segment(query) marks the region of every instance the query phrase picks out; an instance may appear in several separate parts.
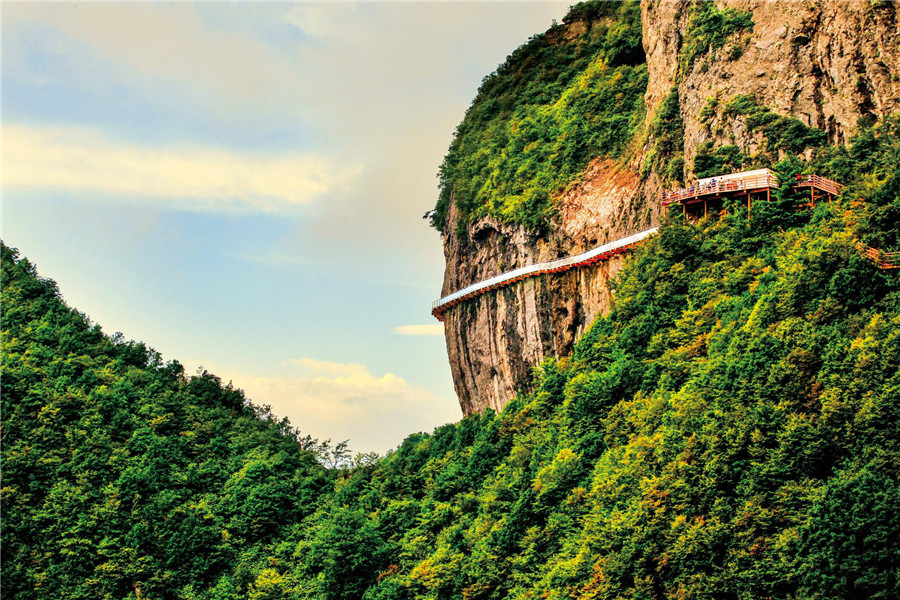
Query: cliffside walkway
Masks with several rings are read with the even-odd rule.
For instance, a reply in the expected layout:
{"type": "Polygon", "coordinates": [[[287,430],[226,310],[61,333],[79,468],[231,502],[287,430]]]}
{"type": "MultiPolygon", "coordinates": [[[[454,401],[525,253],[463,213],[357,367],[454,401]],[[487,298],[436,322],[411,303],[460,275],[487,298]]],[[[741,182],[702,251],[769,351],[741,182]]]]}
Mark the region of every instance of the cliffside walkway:
{"type": "MultiPolygon", "coordinates": [[[[657,232],[659,228],[652,228],[647,230],[610,242],[579,255],[526,266],[503,273],[478,283],[473,284],[441,298],[433,303],[432,315],[442,322],[444,312],[456,305],[499,288],[506,287],[528,278],[591,265],[615,255],[623,253],[640,244],[643,240],[657,232]]],[[[704,179],[689,187],[661,194],[663,207],[679,202],[686,212],[689,205],[700,202],[706,215],[709,200],[735,195],[746,196],[749,210],[751,194],[763,192],[769,198],[770,190],[779,186],[776,174],[767,169],[704,179]]],[[[797,176],[794,188],[810,187],[810,206],[815,206],[816,199],[825,196],[829,198],[839,195],[843,186],[835,181],[814,174],[797,176]]],[[[881,268],[887,270],[900,269],[900,252],[883,252],[878,249],[858,244],[860,253],[881,268]]]]}
{"type": "Polygon", "coordinates": [[[638,245],[645,239],[657,232],[658,228],[653,228],[607,243],[584,253],[573,256],[526,266],[503,273],[478,283],[465,287],[434,302],[431,315],[443,322],[443,313],[456,305],[496,289],[509,286],[527,278],[588,266],[616,255],[621,254],[638,245]]]}

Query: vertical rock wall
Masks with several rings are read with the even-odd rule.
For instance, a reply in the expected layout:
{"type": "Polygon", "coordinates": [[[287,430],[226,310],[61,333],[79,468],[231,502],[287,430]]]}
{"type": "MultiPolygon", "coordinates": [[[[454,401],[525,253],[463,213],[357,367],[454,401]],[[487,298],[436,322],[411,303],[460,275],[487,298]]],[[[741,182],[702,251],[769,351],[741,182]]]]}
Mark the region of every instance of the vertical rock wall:
{"type": "Polygon", "coordinates": [[[734,144],[753,151],[760,140],[744,129],[740,120],[722,119],[722,108],[735,94],[753,95],[759,103],[779,114],[794,116],[807,125],[825,131],[832,143],[845,143],[862,117],[874,118],[900,111],[900,44],[898,8],[895,2],[732,0],[716,2],[717,7],[751,12],[754,24],[753,31],[739,31],[720,48],[698,58],[689,69],[679,69],[678,53],[689,30],[689,3],[682,0],[645,0],[642,4],[643,42],[647,58],[649,79],[646,99],[649,116],[676,86],[685,127],[684,148],[690,170],[691,160],[700,144],[711,140],[721,145],[734,144]],[[719,102],[712,118],[702,119],[701,112],[711,98],[719,102]]]}
{"type": "MultiPolygon", "coordinates": [[[[623,266],[624,257],[616,257],[589,267],[535,277],[488,293],[454,307],[444,313],[445,334],[455,388],[464,414],[480,412],[489,407],[498,410],[529,384],[531,368],[547,357],[570,355],[577,339],[600,312],[607,311],[611,305],[610,278],[623,266]]],[[[561,202],[561,209],[550,234],[541,238],[520,227],[506,225],[487,218],[473,222],[460,237],[454,229],[455,215],[452,207],[444,232],[447,267],[441,296],[515,268],[584,252],[602,244],[650,226],[650,215],[639,209],[647,202],[639,194],[639,177],[636,172],[607,160],[599,160],[587,169],[584,180],[568,190],[561,202]]]]}

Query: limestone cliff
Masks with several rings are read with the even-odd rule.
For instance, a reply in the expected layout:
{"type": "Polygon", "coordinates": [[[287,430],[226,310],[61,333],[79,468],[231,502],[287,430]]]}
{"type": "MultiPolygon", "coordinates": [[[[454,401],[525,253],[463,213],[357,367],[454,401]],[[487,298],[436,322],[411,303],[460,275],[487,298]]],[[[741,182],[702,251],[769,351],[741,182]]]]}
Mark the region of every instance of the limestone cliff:
{"type": "MultiPolygon", "coordinates": [[[[598,313],[610,308],[611,296],[608,280],[621,266],[623,258],[615,258],[594,266],[526,280],[518,284],[486,294],[444,312],[445,335],[455,387],[464,413],[471,414],[489,407],[498,410],[529,382],[530,368],[547,356],[563,356],[570,353],[576,340],[598,313]]],[[[649,225],[649,215],[642,217],[638,174],[609,160],[597,160],[587,169],[584,180],[572,186],[561,199],[559,215],[550,234],[540,237],[520,226],[506,225],[487,217],[471,222],[461,237],[450,225],[455,220],[452,207],[445,233],[445,255],[447,262],[442,295],[517,267],[577,254],[649,225]]]]}
{"type": "MultiPolygon", "coordinates": [[[[737,10],[752,15],[752,27],[734,32],[723,45],[705,51],[689,64],[684,61],[683,43],[691,36],[691,2],[676,0],[641,2],[642,40],[647,62],[646,123],[651,123],[664,99],[676,91],[684,135],[676,141],[686,159],[683,175],[691,176],[692,160],[702,143],[733,144],[752,152],[761,142],[759,134],[748,131],[740,119],[725,118],[721,107],[735,94],[750,94],[775,113],[794,116],[807,125],[825,131],[832,143],[844,143],[862,115],[874,118],[900,110],[900,54],[897,9],[891,2],[812,2],[737,0],[715,2],[716,10],[737,10]]],[[[481,296],[448,310],[444,315],[447,346],[455,386],[464,414],[500,408],[528,383],[530,369],[545,357],[569,355],[576,340],[598,313],[609,310],[612,300],[608,279],[623,266],[621,257],[587,268],[534,278],[481,296]]],[[[468,222],[465,228],[457,227],[453,205],[443,229],[446,266],[442,295],[517,267],[577,253],[659,223],[659,191],[671,183],[648,159],[657,137],[649,124],[625,159],[597,159],[559,196],[550,228],[541,234],[487,217],[468,222]]]]}
{"type": "Polygon", "coordinates": [[[728,99],[737,94],[753,95],[759,103],[782,115],[792,115],[811,127],[824,130],[832,143],[845,143],[861,116],[873,118],[900,111],[900,38],[897,6],[894,2],[733,0],[715,3],[720,8],[751,12],[753,31],[736,32],[726,44],[699,58],[688,68],[678,62],[683,40],[689,35],[689,1],[655,0],[642,2],[643,43],[647,59],[649,80],[646,96],[648,114],[653,114],[664,97],[677,87],[684,127],[684,150],[688,165],[702,143],[735,144],[753,150],[760,140],[738,120],[722,119],[722,108],[728,99]],[[710,106],[712,115],[701,115],[706,106],[710,106]]]}

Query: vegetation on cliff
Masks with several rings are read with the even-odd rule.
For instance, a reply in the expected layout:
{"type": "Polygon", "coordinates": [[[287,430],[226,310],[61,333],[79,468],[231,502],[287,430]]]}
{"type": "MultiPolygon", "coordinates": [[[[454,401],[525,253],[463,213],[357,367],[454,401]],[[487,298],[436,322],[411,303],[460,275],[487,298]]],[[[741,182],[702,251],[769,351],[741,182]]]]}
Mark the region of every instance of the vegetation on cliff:
{"type": "Polygon", "coordinates": [[[456,202],[458,226],[464,226],[470,219],[487,216],[540,231],[552,212],[555,197],[578,176],[591,159],[601,156],[619,157],[643,121],[643,97],[647,83],[645,59],[641,41],[640,5],[634,0],[622,2],[584,2],[573,7],[562,22],[515,50],[495,72],[486,77],[458,129],[439,171],[440,195],[431,223],[435,228],[443,229],[452,202],[456,202]]]}
{"type": "MultiPolygon", "coordinates": [[[[644,96],[647,80],[639,1],[584,1],[572,7],[561,25],[555,25],[544,34],[535,35],[483,81],[474,100],[457,130],[439,171],[440,194],[430,223],[442,231],[454,203],[458,230],[473,219],[488,216],[540,232],[548,225],[557,199],[567,185],[579,177],[592,158],[623,156],[645,124],[644,96]]],[[[708,55],[754,26],[750,12],[718,7],[710,0],[689,3],[688,21],[678,58],[680,77],[686,76],[698,59],[708,55]]],[[[649,125],[654,145],[645,164],[670,180],[682,180],[685,160],[680,148],[682,135],[677,92],[662,103],[649,125]]],[[[735,41],[727,58],[734,59],[742,53],[741,41],[735,41]]]]}
{"type": "Polygon", "coordinates": [[[143,345],[108,338],[61,302],[54,286],[7,248],[3,254],[3,591],[19,598],[232,598],[379,599],[446,598],[884,598],[900,596],[900,292],[900,280],[859,256],[857,240],[889,250],[900,249],[900,120],[889,120],[861,132],[848,147],[822,148],[812,165],[790,157],[777,165],[783,185],[771,203],[757,202],[749,222],[743,209],[691,225],[674,218],[636,254],[616,282],[616,308],[583,335],[572,358],[544,363],[536,372],[536,390],[511,402],[500,415],[489,412],[406,439],[396,451],[376,462],[330,471],[300,447],[298,434],[208,374],[187,378],[177,363],[164,363],[143,345]],[[839,200],[798,211],[806,197],[789,186],[796,173],[811,168],[849,184],[839,200]]]}
{"type": "MultiPolygon", "coordinates": [[[[713,0],[698,0],[687,5],[689,12],[687,26],[678,59],[682,77],[689,72],[699,57],[706,55],[724,46],[735,33],[752,29],[754,25],[751,12],[738,10],[733,8],[719,8],[713,0]]],[[[742,54],[741,45],[735,44],[727,58],[736,59],[742,54]]]]}

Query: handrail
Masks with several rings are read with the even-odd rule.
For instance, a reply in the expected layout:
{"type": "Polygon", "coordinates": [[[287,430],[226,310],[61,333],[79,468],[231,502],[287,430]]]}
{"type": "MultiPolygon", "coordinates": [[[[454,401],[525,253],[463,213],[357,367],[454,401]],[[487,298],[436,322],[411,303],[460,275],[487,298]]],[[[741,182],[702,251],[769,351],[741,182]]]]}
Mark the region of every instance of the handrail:
{"type": "Polygon", "coordinates": [[[877,267],[885,270],[900,269],[900,252],[896,251],[892,252],[888,252],[882,251],[876,248],[864,245],[862,242],[857,242],[857,250],[866,258],[873,262],[877,267]]]}
{"type": "MultiPolygon", "coordinates": [[[[779,183],[776,176],[769,174],[744,178],[732,179],[707,183],[703,185],[696,184],[668,192],[662,192],[662,205],[666,205],[690,198],[696,198],[703,195],[752,190],[778,187],[779,183]]],[[[814,174],[797,175],[795,187],[805,187],[810,186],[836,196],[840,194],[843,185],[833,180],[814,174]]]]}
{"type": "Polygon", "coordinates": [[[844,186],[836,181],[814,174],[807,175],[798,175],[796,186],[801,187],[812,186],[835,196],[839,195],[841,190],[844,186]]]}
{"type": "Polygon", "coordinates": [[[680,189],[662,193],[662,203],[665,205],[688,198],[698,197],[702,195],[739,191],[754,190],[779,187],[777,176],[770,174],[711,182],[703,185],[695,184],[680,189]]]}
{"type": "Polygon", "coordinates": [[[607,258],[611,255],[621,253],[657,232],[658,228],[652,228],[605,244],[581,254],[556,260],[538,263],[521,267],[498,275],[456,291],[434,302],[432,306],[432,314],[441,321],[441,312],[453,305],[499,287],[505,287],[523,279],[551,272],[558,272],[594,263],[607,258]]]}

